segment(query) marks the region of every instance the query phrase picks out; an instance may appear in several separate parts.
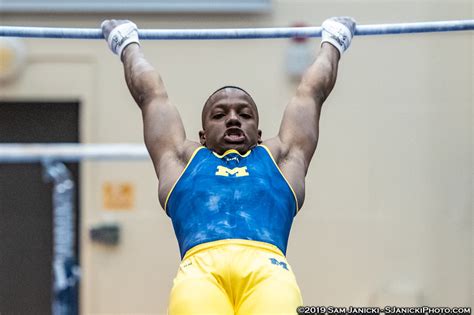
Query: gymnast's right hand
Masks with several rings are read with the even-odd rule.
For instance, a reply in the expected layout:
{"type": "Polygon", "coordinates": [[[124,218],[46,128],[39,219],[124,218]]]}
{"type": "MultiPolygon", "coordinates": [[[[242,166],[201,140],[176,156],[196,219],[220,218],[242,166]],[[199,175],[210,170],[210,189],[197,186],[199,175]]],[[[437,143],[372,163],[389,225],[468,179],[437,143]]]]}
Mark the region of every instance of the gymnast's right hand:
{"type": "Polygon", "coordinates": [[[356,21],[351,17],[334,17],[328,19],[323,22],[322,27],[322,43],[327,42],[329,43],[338,49],[340,53],[340,56],[342,56],[343,52],[349,48],[352,38],[354,35],[356,27],[356,21]]]}
{"type": "Polygon", "coordinates": [[[121,58],[123,50],[130,44],[135,43],[139,45],[138,29],[136,25],[132,22],[128,20],[104,20],[101,25],[102,32],[104,37],[107,41],[108,45],[112,52],[116,54],[121,58]]]}

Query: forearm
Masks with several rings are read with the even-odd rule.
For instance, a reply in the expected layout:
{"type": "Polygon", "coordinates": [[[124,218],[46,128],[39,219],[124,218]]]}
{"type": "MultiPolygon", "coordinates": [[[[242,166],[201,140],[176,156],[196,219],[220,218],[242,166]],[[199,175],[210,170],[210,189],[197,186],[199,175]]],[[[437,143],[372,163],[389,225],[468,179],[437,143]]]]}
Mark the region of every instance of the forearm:
{"type": "Polygon", "coordinates": [[[297,90],[297,95],[308,97],[309,96],[315,100],[316,104],[322,104],[331,92],[336,82],[340,53],[335,47],[328,43],[323,43],[316,59],[312,65],[308,69],[303,76],[300,84],[297,90]]]}
{"type": "Polygon", "coordinates": [[[145,58],[139,45],[135,44],[130,44],[123,50],[122,59],[125,75],[126,82],[130,92],[138,105],[141,107],[146,104],[148,104],[150,100],[158,98],[166,99],[168,97],[162,80],[160,76],[149,62],[145,58]]]}
{"type": "Polygon", "coordinates": [[[322,43],[318,56],[314,62],[305,73],[297,89],[296,95],[292,98],[285,110],[277,141],[280,150],[279,154],[279,158],[292,157],[301,163],[300,164],[306,171],[317,145],[319,134],[319,121],[322,105],[331,92],[335,84],[337,75],[339,59],[342,53],[349,47],[355,28],[355,22],[352,18],[346,17],[335,17],[327,20],[323,22],[322,43]]]}

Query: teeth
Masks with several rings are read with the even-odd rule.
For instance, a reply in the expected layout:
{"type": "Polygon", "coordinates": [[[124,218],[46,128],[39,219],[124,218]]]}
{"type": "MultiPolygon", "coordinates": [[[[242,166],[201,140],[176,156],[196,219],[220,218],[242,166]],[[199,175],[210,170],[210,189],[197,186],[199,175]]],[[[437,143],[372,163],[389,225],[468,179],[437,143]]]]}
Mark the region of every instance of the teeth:
{"type": "Polygon", "coordinates": [[[237,130],[230,130],[232,131],[228,131],[227,134],[228,135],[238,135],[238,136],[242,135],[242,132],[237,130]]]}

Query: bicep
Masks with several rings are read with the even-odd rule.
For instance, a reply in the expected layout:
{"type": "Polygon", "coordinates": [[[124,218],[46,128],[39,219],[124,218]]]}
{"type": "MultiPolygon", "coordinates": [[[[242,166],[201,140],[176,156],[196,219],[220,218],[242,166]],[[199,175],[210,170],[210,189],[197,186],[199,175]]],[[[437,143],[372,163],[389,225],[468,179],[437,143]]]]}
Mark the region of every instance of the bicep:
{"type": "Polygon", "coordinates": [[[167,97],[158,97],[152,99],[141,106],[143,122],[145,144],[155,165],[158,166],[163,156],[175,155],[179,157],[184,145],[186,141],[186,136],[184,127],[180,116],[176,107],[172,105],[167,97]]]}
{"type": "Polygon", "coordinates": [[[308,165],[313,155],[317,145],[319,130],[319,120],[322,102],[319,98],[308,95],[304,93],[298,92],[291,100],[285,110],[278,136],[284,148],[286,148],[287,154],[301,153],[308,165]]]}
{"type": "Polygon", "coordinates": [[[279,137],[284,146],[288,148],[288,154],[292,155],[296,154],[302,156],[307,167],[316,149],[319,132],[319,121],[322,104],[331,92],[334,86],[337,74],[339,56],[339,52],[331,44],[324,43],[315,61],[304,74],[295,96],[291,100],[285,111],[280,130],[279,137]]]}

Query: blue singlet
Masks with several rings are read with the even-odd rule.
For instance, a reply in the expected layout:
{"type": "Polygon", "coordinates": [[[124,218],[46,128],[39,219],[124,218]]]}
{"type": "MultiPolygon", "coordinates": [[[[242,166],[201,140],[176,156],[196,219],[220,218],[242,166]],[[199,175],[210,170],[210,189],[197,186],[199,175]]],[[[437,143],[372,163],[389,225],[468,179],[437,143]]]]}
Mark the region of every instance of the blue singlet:
{"type": "Polygon", "coordinates": [[[297,211],[297,205],[296,196],[274,161],[268,149],[264,146],[257,146],[243,155],[239,154],[236,150],[230,150],[223,154],[219,155],[204,147],[198,148],[169,194],[165,206],[166,212],[171,218],[180,249],[181,257],[191,248],[202,243],[225,239],[244,239],[265,242],[275,245],[285,254],[293,218],[297,211]]]}

